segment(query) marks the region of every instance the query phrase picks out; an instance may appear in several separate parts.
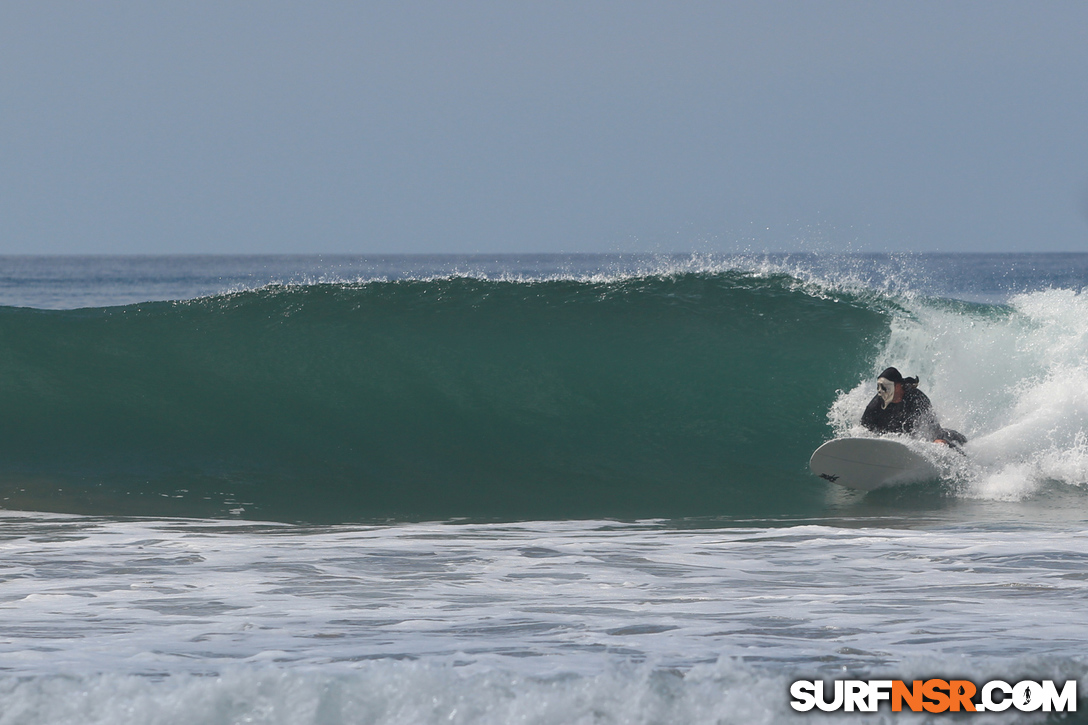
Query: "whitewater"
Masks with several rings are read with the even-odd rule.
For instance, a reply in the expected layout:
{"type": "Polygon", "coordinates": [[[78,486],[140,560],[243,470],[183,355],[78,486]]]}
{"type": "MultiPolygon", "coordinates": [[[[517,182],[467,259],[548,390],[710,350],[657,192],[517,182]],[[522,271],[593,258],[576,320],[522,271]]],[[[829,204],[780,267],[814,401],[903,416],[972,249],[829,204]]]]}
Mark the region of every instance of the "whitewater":
{"type": "MultiPolygon", "coordinates": [[[[795,713],[789,706],[789,684],[797,679],[1078,679],[1082,695],[1088,680],[1088,255],[1015,255],[363,257],[0,258],[0,723],[724,723],[937,721],[949,715],[795,713]],[[937,481],[862,494],[821,481],[807,472],[807,455],[825,439],[853,434],[878,372],[890,364],[919,377],[943,424],[968,435],[967,456],[937,481]]],[[[977,722],[1077,721],[1074,716],[1008,712],[969,716],[977,722]]]]}

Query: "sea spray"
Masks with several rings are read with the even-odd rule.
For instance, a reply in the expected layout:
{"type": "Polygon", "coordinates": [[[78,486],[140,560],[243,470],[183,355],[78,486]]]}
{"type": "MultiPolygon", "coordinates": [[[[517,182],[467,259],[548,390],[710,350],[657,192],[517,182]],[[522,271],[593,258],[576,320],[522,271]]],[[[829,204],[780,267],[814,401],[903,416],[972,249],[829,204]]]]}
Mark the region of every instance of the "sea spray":
{"type": "Polygon", "coordinates": [[[921,386],[933,400],[943,425],[961,430],[971,439],[966,449],[970,465],[960,466],[952,477],[961,484],[956,490],[960,495],[1018,501],[1041,490],[1046,484],[1088,485],[1088,300],[1078,291],[1051,289],[1016,295],[1005,305],[977,305],[939,300],[918,299],[904,302],[904,313],[891,318],[888,337],[874,356],[870,375],[839,396],[828,415],[838,435],[862,435],[856,414],[872,396],[876,371],[887,365],[897,365],[905,374],[921,376],[921,386]]]}

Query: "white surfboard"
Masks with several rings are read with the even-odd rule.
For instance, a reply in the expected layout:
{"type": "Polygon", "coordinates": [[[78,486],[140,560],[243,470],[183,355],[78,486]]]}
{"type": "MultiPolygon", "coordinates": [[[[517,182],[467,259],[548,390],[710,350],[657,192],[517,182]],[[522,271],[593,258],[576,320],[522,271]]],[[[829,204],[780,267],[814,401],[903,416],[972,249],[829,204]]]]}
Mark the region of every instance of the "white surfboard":
{"type": "Polygon", "coordinates": [[[940,477],[940,470],[929,460],[899,441],[880,438],[843,438],[826,442],[815,451],[810,460],[810,469],[819,477],[842,486],[867,491],[886,486],[932,480],[940,477]]]}

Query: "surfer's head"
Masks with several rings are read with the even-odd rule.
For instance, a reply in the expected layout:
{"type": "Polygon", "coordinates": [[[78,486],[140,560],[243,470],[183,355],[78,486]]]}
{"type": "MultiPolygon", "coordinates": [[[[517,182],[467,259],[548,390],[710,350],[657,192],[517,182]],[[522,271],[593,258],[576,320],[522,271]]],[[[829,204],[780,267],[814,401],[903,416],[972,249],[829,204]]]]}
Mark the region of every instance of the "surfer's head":
{"type": "Polygon", "coordinates": [[[901,402],[903,395],[903,387],[904,379],[900,372],[896,367],[889,367],[882,372],[878,377],[877,382],[877,393],[882,401],[882,408],[886,408],[888,404],[901,402]]]}

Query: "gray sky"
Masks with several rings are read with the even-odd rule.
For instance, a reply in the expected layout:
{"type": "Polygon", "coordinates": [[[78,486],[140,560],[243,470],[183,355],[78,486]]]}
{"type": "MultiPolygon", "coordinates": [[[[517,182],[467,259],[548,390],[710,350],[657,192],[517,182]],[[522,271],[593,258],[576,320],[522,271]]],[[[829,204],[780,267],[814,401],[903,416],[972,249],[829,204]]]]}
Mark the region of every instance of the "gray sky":
{"type": "Polygon", "coordinates": [[[1080,2],[495,2],[53,2],[38,0],[0,4],[0,253],[729,251],[733,250],[924,251],[1088,251],[1088,3],[1080,2]]]}

